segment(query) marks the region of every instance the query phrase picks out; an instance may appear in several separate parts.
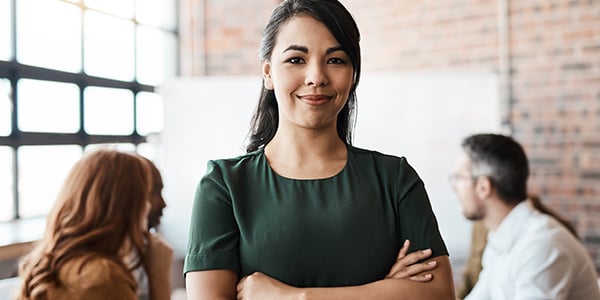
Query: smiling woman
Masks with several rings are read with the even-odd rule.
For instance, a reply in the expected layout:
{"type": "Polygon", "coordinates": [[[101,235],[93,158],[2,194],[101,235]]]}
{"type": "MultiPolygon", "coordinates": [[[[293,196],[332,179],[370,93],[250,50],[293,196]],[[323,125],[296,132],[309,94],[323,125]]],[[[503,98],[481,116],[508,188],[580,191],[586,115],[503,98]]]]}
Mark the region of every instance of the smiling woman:
{"type": "Polygon", "coordinates": [[[351,15],[342,4],[335,0],[285,0],[275,9],[265,29],[260,51],[263,79],[261,96],[251,124],[247,153],[239,157],[209,161],[207,171],[198,185],[192,216],[185,266],[186,286],[190,299],[279,299],[296,296],[317,299],[395,299],[399,295],[421,299],[453,299],[453,284],[447,249],[441,237],[423,182],[406,159],[352,146],[356,97],[355,93],[360,77],[360,53],[358,28],[351,15]]]}
{"type": "Polygon", "coordinates": [[[293,125],[305,128],[321,129],[328,126],[335,129],[338,114],[346,104],[351,89],[353,85],[352,80],[354,69],[349,57],[329,31],[322,23],[308,16],[301,16],[291,19],[286,26],[278,33],[278,41],[272,52],[270,60],[263,61],[263,76],[265,80],[265,87],[274,90],[280,114],[279,123],[280,128],[287,127],[293,125]],[[300,35],[305,31],[313,32],[313,35],[300,35]]]}

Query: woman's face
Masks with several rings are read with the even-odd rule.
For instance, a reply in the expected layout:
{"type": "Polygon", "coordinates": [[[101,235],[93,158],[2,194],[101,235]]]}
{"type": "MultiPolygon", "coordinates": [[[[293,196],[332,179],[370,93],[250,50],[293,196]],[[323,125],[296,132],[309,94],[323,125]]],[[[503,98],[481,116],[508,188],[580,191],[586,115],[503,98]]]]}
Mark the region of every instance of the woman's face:
{"type": "Polygon", "coordinates": [[[140,225],[142,230],[147,230],[149,226],[148,225],[148,218],[152,205],[150,200],[145,200],[143,206],[143,210],[142,217],[140,221],[140,225]]]}
{"type": "Polygon", "coordinates": [[[150,201],[151,205],[150,210],[148,216],[148,227],[155,227],[159,225],[163,210],[167,206],[162,195],[163,183],[161,175],[159,171],[154,166],[152,173],[153,181],[153,185],[152,190],[150,196],[151,197],[150,201]]]}
{"type": "Polygon", "coordinates": [[[263,75],[265,79],[265,87],[274,91],[279,106],[279,127],[291,126],[319,130],[335,128],[338,114],[346,103],[353,83],[353,67],[349,57],[325,25],[309,16],[301,15],[292,18],[282,25],[277,36],[275,45],[269,61],[263,62],[263,75]]]}

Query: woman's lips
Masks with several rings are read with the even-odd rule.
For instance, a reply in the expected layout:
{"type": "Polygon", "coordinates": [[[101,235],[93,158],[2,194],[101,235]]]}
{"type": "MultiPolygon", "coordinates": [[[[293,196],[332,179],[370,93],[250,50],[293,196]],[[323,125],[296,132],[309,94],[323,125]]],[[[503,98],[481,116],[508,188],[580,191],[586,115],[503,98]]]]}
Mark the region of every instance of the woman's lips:
{"type": "Polygon", "coordinates": [[[298,96],[299,99],[304,102],[310,105],[321,105],[329,101],[332,97],[327,95],[315,94],[312,94],[308,95],[298,96]]]}

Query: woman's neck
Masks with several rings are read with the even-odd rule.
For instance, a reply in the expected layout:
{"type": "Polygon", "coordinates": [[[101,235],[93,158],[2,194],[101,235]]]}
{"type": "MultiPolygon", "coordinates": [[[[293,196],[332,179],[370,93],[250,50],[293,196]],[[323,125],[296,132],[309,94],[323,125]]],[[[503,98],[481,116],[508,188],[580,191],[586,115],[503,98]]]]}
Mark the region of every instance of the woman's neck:
{"type": "Polygon", "coordinates": [[[265,147],[265,154],[272,169],[279,174],[286,177],[300,179],[310,179],[325,178],[333,176],[340,172],[344,168],[347,158],[347,149],[345,143],[338,137],[337,132],[331,133],[319,133],[312,131],[307,131],[294,134],[276,134],[272,140],[265,147]]]}

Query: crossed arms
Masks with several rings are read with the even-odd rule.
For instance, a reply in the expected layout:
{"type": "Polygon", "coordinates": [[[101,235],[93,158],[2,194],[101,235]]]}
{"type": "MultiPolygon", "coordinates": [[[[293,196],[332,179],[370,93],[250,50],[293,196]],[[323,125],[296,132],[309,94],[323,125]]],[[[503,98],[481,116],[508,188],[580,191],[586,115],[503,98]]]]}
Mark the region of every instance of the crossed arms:
{"type": "Polygon", "coordinates": [[[454,292],[451,268],[448,256],[441,256],[428,259],[423,262],[418,262],[431,256],[431,250],[416,251],[408,254],[409,242],[407,241],[400,250],[396,261],[385,278],[366,284],[355,286],[323,288],[300,288],[288,285],[260,272],[254,273],[245,277],[238,281],[237,273],[231,270],[213,270],[192,272],[186,273],[186,287],[188,299],[192,300],[199,299],[246,300],[259,299],[263,300],[274,299],[412,299],[454,299],[454,292]]]}

